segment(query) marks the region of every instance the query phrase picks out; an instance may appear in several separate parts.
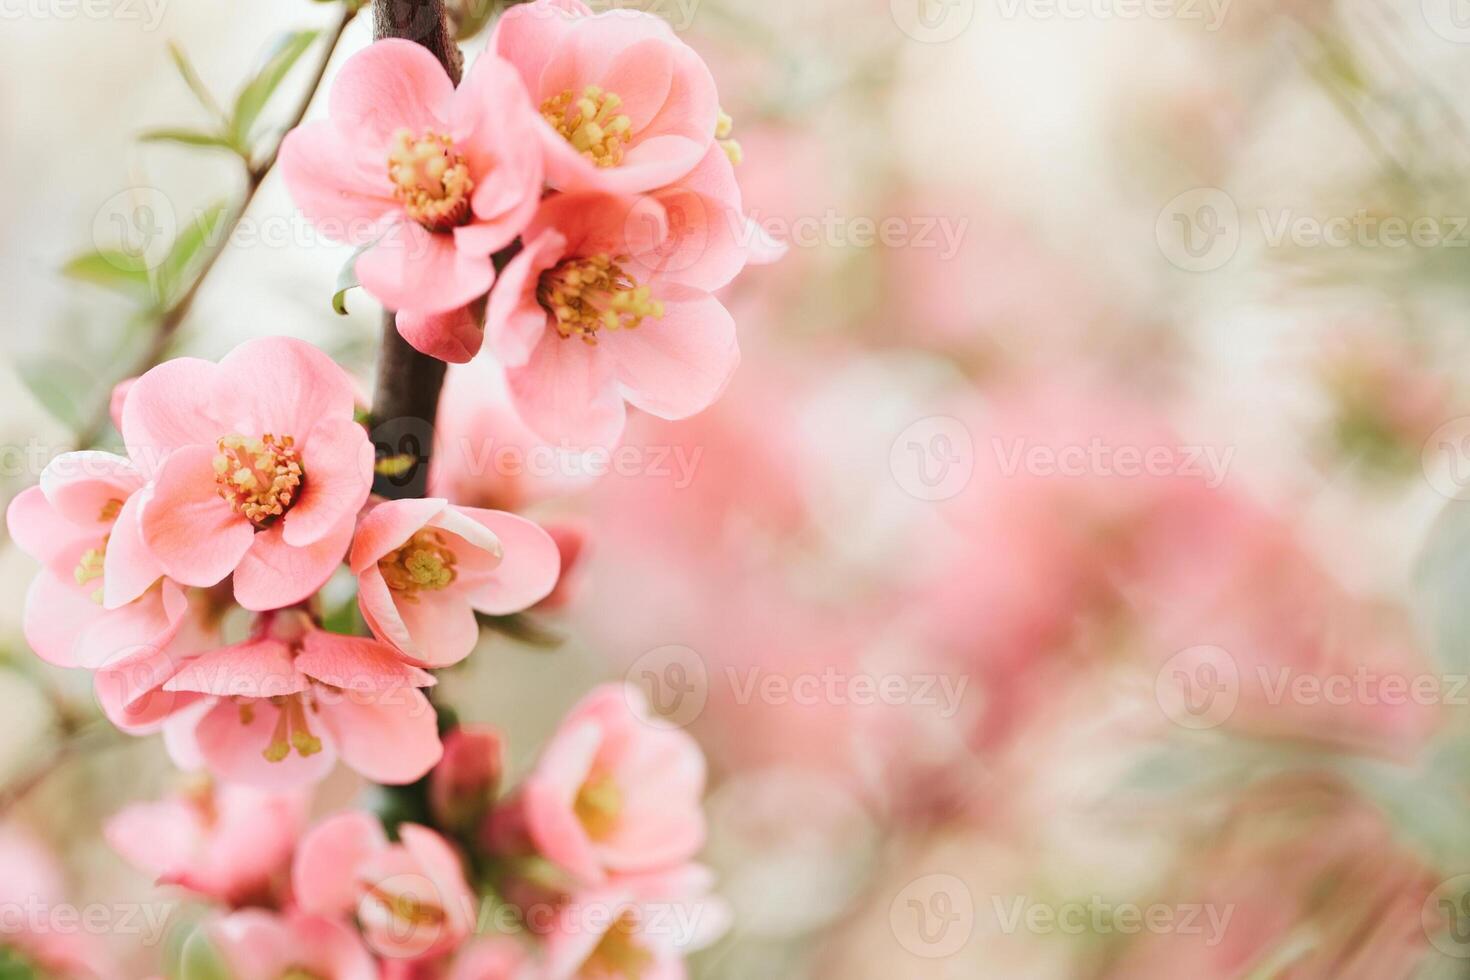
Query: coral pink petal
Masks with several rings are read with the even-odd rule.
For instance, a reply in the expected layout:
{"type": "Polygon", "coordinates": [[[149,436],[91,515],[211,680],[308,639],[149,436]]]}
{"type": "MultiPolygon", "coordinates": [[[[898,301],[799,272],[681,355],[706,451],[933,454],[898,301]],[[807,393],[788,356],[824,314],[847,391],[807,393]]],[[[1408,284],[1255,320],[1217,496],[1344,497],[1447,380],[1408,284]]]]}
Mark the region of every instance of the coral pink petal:
{"type": "Polygon", "coordinates": [[[305,635],[302,652],[296,656],[295,665],[298,670],[318,681],[353,695],[393,695],[401,689],[431,686],[436,682],[433,675],[403,661],[391,647],[371,638],[341,635],[315,630],[305,635]]]}
{"type": "MultiPolygon", "coordinates": [[[[466,363],[472,359],[483,343],[484,333],[481,323],[470,307],[461,307],[444,313],[426,314],[400,309],[396,315],[396,324],[399,334],[419,352],[448,363],[466,363]]],[[[493,251],[498,245],[488,250],[493,251]]]]}
{"type": "MultiPolygon", "coordinates": [[[[194,445],[172,452],[157,473],[151,495],[142,503],[141,526],[143,539],[168,576],[185,585],[204,587],[215,585],[236,568],[256,537],[251,523],[233,511],[219,493],[212,462],[217,450],[213,446],[194,445]]],[[[140,392],[128,400],[129,408],[143,403],[140,392]]]]}
{"type": "Polygon", "coordinates": [[[460,512],[493,532],[500,542],[503,554],[501,561],[479,581],[465,582],[470,603],[481,612],[493,615],[504,615],[527,608],[547,596],[556,585],[560,571],[560,553],[553,538],[536,523],[510,513],[476,508],[460,508],[460,512]]]}
{"type": "Polygon", "coordinates": [[[402,213],[402,207],[393,195],[393,187],[387,176],[386,155],[377,171],[370,171],[359,161],[369,153],[357,151],[332,120],[307,122],[286,134],[280,149],[279,166],[292,200],[314,227],[330,240],[360,246],[369,243],[381,235],[386,224],[402,213]]]}
{"type": "Polygon", "coordinates": [[[675,69],[674,50],[665,38],[644,38],[621,49],[610,64],[600,72],[601,77],[599,83],[604,90],[616,93],[622,103],[618,110],[630,118],[632,133],[638,133],[657,117],[669,96],[675,69]]]}
{"type": "Polygon", "coordinates": [[[454,86],[437,60],[423,47],[409,40],[389,39],[376,42],[347,60],[331,86],[328,113],[340,131],[364,147],[383,147],[386,171],[386,152],[396,131],[405,127],[417,136],[427,130],[446,132],[454,86]]]}
{"type": "Polygon", "coordinates": [[[616,377],[628,402],[660,418],[681,420],[709,406],[723,390],[740,362],[734,322],[719,301],[709,294],[673,284],[660,284],[654,294],[665,303],[665,314],[660,320],[646,319],[637,329],[617,332],[602,345],[615,365],[616,377]]]}
{"type": "Polygon", "coordinates": [[[371,855],[387,847],[389,842],[380,821],[367,811],[348,811],[327,818],[311,829],[300,841],[292,869],[292,891],[297,902],[305,912],[336,917],[353,913],[359,898],[359,885],[356,868],[371,855]]]}
{"type": "Polygon", "coordinates": [[[425,775],[442,756],[435,711],[425,696],[416,688],[404,688],[379,699],[343,698],[323,707],[320,716],[322,722],[332,733],[343,760],[356,771],[372,781],[395,785],[411,783],[425,775]]]}
{"type": "Polygon", "coordinates": [[[304,547],[315,543],[347,521],[352,520],[367,500],[372,484],[374,451],[365,429],[350,417],[324,418],[313,428],[302,449],[301,460],[306,479],[300,495],[281,521],[285,543],[294,547],[304,547]]]}
{"type": "Polygon", "coordinates": [[[195,358],[174,358],[153,368],[135,381],[124,404],[122,434],[132,461],[146,476],[155,474],[169,452],[183,447],[201,445],[214,446],[218,438],[229,433],[214,415],[215,394],[222,383],[218,365],[195,358]]]}
{"type": "Polygon", "coordinates": [[[358,393],[350,376],[325,353],[311,344],[291,338],[267,337],[245,341],[220,361],[221,388],[216,399],[216,415],[231,426],[228,431],[255,438],[267,433],[278,437],[291,436],[301,445],[320,422],[329,419],[352,419],[358,393]]]}
{"type": "Polygon", "coordinates": [[[50,461],[41,473],[39,485],[59,515],[76,524],[105,532],[112,519],[103,515],[117,502],[126,501],[145,481],[127,458],[103,451],[82,451],[63,454],[50,461]]]}
{"type": "Polygon", "coordinates": [[[456,591],[424,591],[411,600],[396,603],[397,612],[412,640],[412,655],[430,668],[443,668],[462,661],[474,650],[479,638],[478,624],[472,607],[467,599],[456,591]]]}
{"type": "Polygon", "coordinates": [[[266,788],[286,789],[317,782],[331,770],[336,758],[325,725],[312,718],[313,732],[323,740],[323,750],[305,757],[294,751],[278,762],[268,761],[262,753],[271,742],[280,709],[266,701],[252,702],[249,722],[244,720],[240,704],[222,700],[204,715],[195,732],[195,742],[204,765],[222,780],[266,788]]]}
{"type": "Polygon", "coordinates": [[[141,516],[145,495],[135,492],[126,502],[117,516],[105,549],[103,584],[104,596],[103,605],[109,609],[114,609],[139,597],[163,575],[163,567],[143,540],[141,516]]]}
{"type": "Polygon", "coordinates": [[[149,648],[164,645],[172,638],[186,605],[182,592],[174,588],[170,594],[174,603],[165,603],[161,593],[153,593],[114,610],[106,611],[89,622],[78,632],[73,649],[73,657],[79,666],[94,669],[134,656],[149,648]]]}
{"type": "Polygon", "coordinates": [[[352,537],[354,521],[350,514],[341,525],[310,545],[297,548],[286,543],[279,525],[254,535],[253,543],[238,565],[233,579],[235,600],[248,610],[263,611],[290,606],[305,599],[322,586],[342,560],[352,537]]]}
{"type": "Polygon", "coordinates": [[[531,238],[523,249],[503,270],[496,289],[491,292],[487,306],[486,329],[496,358],[507,367],[520,367],[528,361],[537,343],[549,328],[548,314],[536,299],[536,290],[540,274],[555,265],[565,253],[566,239],[554,230],[546,230],[531,238]]]}
{"type": "Polygon", "coordinates": [[[708,150],[710,142],[676,133],[649,136],[627,150],[622,165],[603,171],[609,176],[600,183],[604,190],[616,193],[632,194],[674,182],[691,171],[708,150]]]}
{"type": "Polygon", "coordinates": [[[516,411],[524,423],[546,441],[556,443],[564,441],[575,446],[612,446],[621,435],[625,422],[625,408],[615,382],[612,363],[603,346],[593,346],[574,338],[563,338],[554,330],[546,330],[525,366],[507,371],[508,385],[516,411]]]}
{"type": "Polygon", "coordinates": [[[373,566],[358,574],[359,609],[373,634],[414,660],[422,662],[424,658],[398,611],[397,603],[380,571],[373,566]]]}
{"type": "Polygon", "coordinates": [[[386,501],[372,508],[359,522],[351,549],[350,569],[355,574],[360,574],[389,553],[404,544],[449,504],[443,498],[416,498],[400,500],[386,501]]]}
{"type": "Polygon", "coordinates": [[[27,591],[22,621],[22,631],[28,645],[44,661],[58,667],[78,667],[75,654],[76,641],[81,631],[102,614],[101,607],[91,600],[84,590],[46,570],[41,570],[32,581],[27,591]]]}
{"type": "Polygon", "coordinates": [[[460,858],[442,836],[430,829],[411,823],[403,823],[399,829],[399,835],[404,845],[434,886],[440,897],[447,918],[446,927],[450,936],[466,936],[475,926],[474,896],[468,887],[460,858]]]}
{"type": "Polygon", "coordinates": [[[510,62],[516,69],[529,93],[537,103],[549,95],[540,88],[542,73],[567,35],[578,15],[560,4],[536,3],[511,7],[498,20],[488,48],[510,62]]]}
{"type": "Polygon", "coordinates": [[[358,257],[355,268],[360,282],[373,296],[390,309],[408,309],[427,314],[447,312],[464,306],[488,292],[495,278],[489,258],[459,251],[452,234],[431,233],[416,223],[405,223],[358,257]]]}
{"type": "Polygon", "coordinates": [[[86,547],[97,537],[90,529],[80,529],[57,513],[38,485],[24,489],[11,501],[6,513],[7,530],[11,538],[23,552],[35,559],[49,564],[86,547]]]}
{"type": "Polygon", "coordinates": [[[190,691],[223,697],[268,698],[300,693],[308,686],[306,678],[294,667],[291,650],[279,640],[264,638],[226,647],[203,654],[192,660],[164,684],[164,689],[171,691],[190,691]]]}
{"type": "Polygon", "coordinates": [[[306,959],[301,965],[309,976],[320,976],[329,980],[379,980],[380,974],[378,966],[362,942],[357,932],[340,922],[316,917],[298,919],[293,924],[296,956],[306,959]]]}

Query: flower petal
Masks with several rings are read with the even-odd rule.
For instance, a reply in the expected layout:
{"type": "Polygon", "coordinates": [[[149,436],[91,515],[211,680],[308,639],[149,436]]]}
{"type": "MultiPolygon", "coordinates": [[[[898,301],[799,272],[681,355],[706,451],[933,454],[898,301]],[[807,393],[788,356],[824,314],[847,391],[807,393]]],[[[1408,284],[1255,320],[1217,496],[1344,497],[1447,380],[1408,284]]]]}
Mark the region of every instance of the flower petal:
{"type": "Polygon", "coordinates": [[[662,319],[647,319],[634,330],[619,331],[604,344],[624,396],[631,404],[663,419],[683,419],[704,409],[719,397],[740,362],[734,322],[722,305],[711,294],[665,282],[654,293],[666,305],[662,319]]]}
{"type": "Polygon", "coordinates": [[[191,661],[163,685],[165,691],[191,691],[219,696],[263,699],[301,693],[308,685],[307,678],[294,666],[291,649],[279,640],[262,638],[204,653],[191,661]]]}
{"type": "Polygon", "coordinates": [[[292,200],[314,226],[329,240],[360,246],[371,242],[382,234],[385,223],[402,214],[402,207],[393,195],[393,187],[387,176],[386,157],[375,171],[369,170],[359,162],[369,154],[358,149],[333,120],[320,120],[306,123],[287,133],[280,148],[279,166],[292,200]]]}
{"type": "Polygon", "coordinates": [[[103,583],[105,608],[115,609],[138,598],[163,575],[163,567],[143,540],[141,516],[146,494],[139,492],[129,497],[118,514],[105,548],[103,583]]]}
{"type": "Polygon", "coordinates": [[[468,363],[481,347],[484,337],[483,325],[471,306],[459,308],[438,314],[424,314],[407,310],[399,310],[396,315],[396,324],[399,334],[415,349],[428,356],[450,363],[468,363]]]}
{"type": "Polygon", "coordinates": [[[365,429],[349,417],[325,418],[312,429],[302,448],[302,467],[306,477],[301,494],[282,519],[283,537],[288,546],[302,547],[313,544],[347,521],[351,521],[367,500],[372,484],[374,451],[365,429]]]}
{"type": "Polygon", "coordinates": [[[282,789],[311,784],[325,777],[335,763],[336,756],[323,725],[314,729],[323,741],[322,749],[306,757],[294,751],[278,762],[267,760],[263,753],[271,742],[281,709],[267,701],[251,702],[248,713],[232,701],[222,700],[205,714],[195,730],[195,740],[202,761],[211,772],[223,780],[261,787],[282,789]]]}
{"type": "Polygon", "coordinates": [[[473,607],[490,615],[504,615],[527,608],[546,597],[556,585],[560,570],[560,553],[554,540],[543,528],[529,520],[506,512],[468,507],[458,509],[461,513],[492,531],[500,541],[503,554],[501,561],[480,581],[464,584],[472,589],[468,596],[473,607]]]}
{"type": "Polygon", "coordinates": [[[358,142],[388,147],[396,130],[407,128],[417,136],[427,130],[444,132],[447,128],[454,86],[438,61],[423,47],[411,41],[399,39],[384,39],[376,42],[349,58],[334,80],[329,97],[329,115],[342,133],[355,135],[358,142]]]}
{"type": "Polygon", "coordinates": [[[246,341],[229,353],[219,364],[222,383],[216,397],[216,416],[229,423],[229,429],[219,434],[238,433],[252,438],[267,434],[293,437],[300,443],[325,419],[352,419],[358,392],[350,376],[329,355],[311,344],[289,337],[264,337],[246,341]]]}
{"type": "Polygon", "coordinates": [[[452,234],[432,233],[416,223],[410,222],[398,226],[357,259],[355,268],[362,286],[385,306],[393,310],[408,309],[426,314],[443,313],[465,306],[489,291],[495,277],[490,258],[459,251],[452,234]]]}
{"type": "Polygon", "coordinates": [[[517,413],[526,425],[548,442],[566,442],[576,446],[612,446],[621,435],[625,422],[625,409],[614,379],[612,361],[600,348],[573,338],[563,338],[554,330],[546,330],[525,366],[507,371],[508,387],[517,413]]]}
{"type": "Polygon", "coordinates": [[[146,475],[155,474],[169,452],[183,447],[201,445],[214,446],[217,439],[229,432],[214,415],[215,394],[221,383],[218,364],[195,358],[174,358],[151,369],[135,381],[123,406],[122,433],[131,460],[146,475]]]}
{"type": "MultiPolygon", "coordinates": [[[[249,521],[234,512],[220,495],[213,466],[215,447],[195,444],[175,451],[165,460],[141,506],[141,530],[144,541],[169,577],[185,585],[205,587],[214,585],[231,573],[251,546],[255,533],[249,521]]],[[[141,402],[136,395],[128,400],[129,408],[141,402]]]]}
{"type": "Polygon", "coordinates": [[[343,760],[357,772],[375,782],[396,785],[411,783],[425,775],[442,756],[435,711],[423,693],[413,688],[403,688],[377,699],[345,698],[322,708],[321,721],[332,733],[343,760]]]}
{"type": "Polygon", "coordinates": [[[347,811],[324,819],[303,836],[299,844],[292,869],[292,891],[297,902],[305,912],[334,917],[349,915],[354,911],[359,898],[358,866],[370,856],[388,846],[388,839],[379,819],[366,811],[347,811]]]}
{"type": "Polygon", "coordinates": [[[352,535],[354,522],[350,514],[339,526],[308,546],[294,547],[285,542],[281,526],[277,525],[255,535],[253,542],[235,570],[233,583],[236,601],[248,610],[263,611],[286,607],[304,600],[322,586],[343,559],[352,535]]]}

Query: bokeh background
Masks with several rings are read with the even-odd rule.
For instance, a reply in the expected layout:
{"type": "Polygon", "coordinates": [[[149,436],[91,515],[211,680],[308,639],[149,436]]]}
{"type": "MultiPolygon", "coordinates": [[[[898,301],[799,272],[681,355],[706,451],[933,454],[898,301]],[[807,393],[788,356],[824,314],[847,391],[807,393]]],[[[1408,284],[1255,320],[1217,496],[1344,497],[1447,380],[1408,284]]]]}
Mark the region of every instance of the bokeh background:
{"type": "MultiPolygon", "coordinates": [[[[711,761],[709,861],[737,915],[731,936],[691,964],[698,978],[1470,977],[1470,648],[1470,319],[1470,11],[1443,0],[657,0],[646,2],[709,60],[736,128],[746,208],[790,253],[743,276],[730,297],[745,360],[726,397],[695,420],[635,419],[612,474],[515,473],[537,451],[496,401],[493,364],[454,368],[440,436],[490,438],[510,453],[446,478],[494,503],[586,531],[586,545],[556,610],[537,616],[538,643],[495,633],[440,689],[463,718],[501,725],[522,768],[565,710],[595,682],[627,676],[699,739],[711,761]]],[[[130,299],[65,264],[89,250],[164,240],[243,188],[230,153],[137,139],[144,131],[205,121],[169,57],[175,41],[225,100],[284,32],[331,25],[338,5],[294,0],[211,5],[170,0],[0,0],[0,465],[6,501],[101,420],[111,388],[146,349],[154,325],[130,299]]],[[[4,819],[58,853],[76,903],[172,902],[178,922],[194,914],[184,897],[161,895],[105,847],[97,828],[115,809],[176,784],[160,745],[99,730],[86,678],[46,668],[24,647],[18,621],[31,561],[0,545],[0,799],[4,819]]],[[[339,317],[329,303],[348,250],[317,238],[270,176],[208,278],[170,350],[215,358],[247,336],[284,333],[318,342],[369,379],[379,315],[359,292],[339,317]]],[[[168,945],[110,936],[128,976],[149,976],[168,945]]],[[[285,124],[308,57],[264,112],[263,130],[285,124]]],[[[367,17],[357,18],[332,65],[369,41],[367,17]]],[[[321,792],[323,810],[359,791],[346,775],[321,792]]]]}

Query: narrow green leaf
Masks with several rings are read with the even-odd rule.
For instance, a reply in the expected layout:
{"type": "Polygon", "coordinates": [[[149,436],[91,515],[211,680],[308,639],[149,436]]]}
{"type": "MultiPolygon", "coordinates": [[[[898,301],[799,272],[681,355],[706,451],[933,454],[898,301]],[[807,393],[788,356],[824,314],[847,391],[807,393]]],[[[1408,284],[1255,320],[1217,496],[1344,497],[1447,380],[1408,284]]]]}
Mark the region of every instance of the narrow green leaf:
{"type": "Polygon", "coordinates": [[[106,250],[84,253],[69,260],[61,269],[62,274],[69,278],[110,289],[138,299],[150,299],[152,294],[152,285],[144,256],[116,250],[106,250]]]}
{"type": "Polygon", "coordinates": [[[271,96],[295,64],[317,37],[318,31],[296,31],[284,35],[272,50],[254,77],[246,84],[237,97],[230,125],[230,131],[235,144],[244,147],[249,145],[250,132],[271,96]]]}
{"type": "Polygon", "coordinates": [[[182,47],[175,42],[170,41],[168,47],[170,55],[179,73],[188,87],[205,109],[223,122],[226,117],[188,58],[182,47]]]}
{"type": "Polygon", "coordinates": [[[227,136],[194,130],[178,128],[161,128],[146,131],[139,136],[140,141],[151,142],[171,142],[200,147],[216,147],[238,152],[236,147],[227,136]]]}
{"type": "Polygon", "coordinates": [[[203,256],[220,245],[218,238],[222,224],[230,210],[229,202],[222,201],[212,204],[201,212],[179,232],[159,269],[160,292],[171,301],[176,292],[186,287],[203,256]]]}

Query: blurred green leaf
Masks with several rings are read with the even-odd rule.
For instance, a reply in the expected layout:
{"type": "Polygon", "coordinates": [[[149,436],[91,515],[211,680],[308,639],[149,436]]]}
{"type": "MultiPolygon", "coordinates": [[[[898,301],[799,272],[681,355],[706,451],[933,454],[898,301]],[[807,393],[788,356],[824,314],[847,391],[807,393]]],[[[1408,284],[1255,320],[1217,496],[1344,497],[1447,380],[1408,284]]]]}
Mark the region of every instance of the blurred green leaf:
{"type": "Polygon", "coordinates": [[[179,959],[176,980],[231,980],[231,974],[222,957],[202,929],[196,929],[183,944],[179,959]]]}
{"type": "Polygon", "coordinates": [[[205,85],[180,45],[170,40],[168,47],[170,55],[181,77],[203,107],[222,122],[226,120],[225,115],[205,85]]]}
{"type": "Polygon", "coordinates": [[[160,291],[168,301],[172,301],[176,291],[186,287],[198,265],[209,250],[219,245],[218,239],[219,229],[230,211],[230,204],[224,200],[211,205],[203,211],[178,234],[159,270],[160,291]]]}
{"type": "Polygon", "coordinates": [[[78,255],[61,267],[62,274],[71,279],[107,288],[141,300],[151,299],[153,293],[152,282],[144,257],[117,250],[101,250],[78,255]]]}
{"type": "Polygon", "coordinates": [[[40,404],[59,421],[76,432],[84,425],[85,413],[81,404],[95,384],[94,379],[79,367],[53,356],[41,356],[33,359],[21,361],[17,366],[21,380],[40,404]]]}
{"type": "Polygon", "coordinates": [[[146,131],[140,135],[139,139],[146,142],[171,142],[200,147],[214,147],[227,149],[233,152],[240,152],[235,144],[226,136],[201,131],[178,128],[160,128],[146,131]]]}
{"type": "Polygon", "coordinates": [[[463,41],[472,38],[485,28],[501,6],[496,0],[465,0],[462,4],[457,5],[457,15],[455,25],[455,35],[457,40],[463,41]]]}
{"type": "Polygon", "coordinates": [[[246,84],[237,97],[230,123],[231,138],[236,145],[248,148],[250,132],[267,102],[294,65],[318,36],[318,31],[296,31],[283,36],[272,50],[255,76],[246,84]]]}

